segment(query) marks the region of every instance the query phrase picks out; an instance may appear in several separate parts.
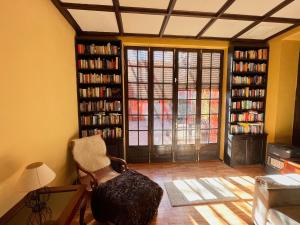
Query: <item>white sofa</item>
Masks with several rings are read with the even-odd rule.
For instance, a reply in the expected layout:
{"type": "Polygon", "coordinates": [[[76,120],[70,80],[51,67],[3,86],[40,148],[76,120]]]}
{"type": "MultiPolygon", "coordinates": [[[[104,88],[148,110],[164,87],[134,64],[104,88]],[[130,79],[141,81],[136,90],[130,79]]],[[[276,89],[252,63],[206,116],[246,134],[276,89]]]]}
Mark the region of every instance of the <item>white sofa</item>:
{"type": "Polygon", "coordinates": [[[271,175],[258,177],[256,178],[254,198],[252,216],[254,224],[259,225],[300,225],[300,175],[296,174],[286,174],[284,175],[271,175]]]}

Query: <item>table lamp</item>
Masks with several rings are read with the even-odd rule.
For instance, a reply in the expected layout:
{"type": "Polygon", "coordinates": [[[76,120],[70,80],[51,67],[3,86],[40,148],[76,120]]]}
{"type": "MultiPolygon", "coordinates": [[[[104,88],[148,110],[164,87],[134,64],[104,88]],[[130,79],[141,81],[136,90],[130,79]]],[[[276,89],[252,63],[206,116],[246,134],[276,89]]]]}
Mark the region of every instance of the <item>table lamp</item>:
{"type": "Polygon", "coordinates": [[[47,207],[46,203],[49,198],[49,192],[44,190],[49,183],[54,180],[56,175],[53,170],[50,169],[45,163],[41,162],[36,162],[27,166],[21,175],[18,181],[18,186],[21,192],[29,193],[25,198],[25,205],[32,209],[32,213],[28,219],[28,224],[37,225],[41,225],[52,215],[51,208],[47,207]],[[43,195],[40,194],[43,193],[43,195]]]}

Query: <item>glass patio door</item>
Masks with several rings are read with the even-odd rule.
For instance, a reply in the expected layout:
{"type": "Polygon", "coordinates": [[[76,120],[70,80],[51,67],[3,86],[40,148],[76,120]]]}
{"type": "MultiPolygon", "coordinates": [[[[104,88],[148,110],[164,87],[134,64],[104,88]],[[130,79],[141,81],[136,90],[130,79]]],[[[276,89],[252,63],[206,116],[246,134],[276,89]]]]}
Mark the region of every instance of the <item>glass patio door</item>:
{"type": "Polygon", "coordinates": [[[176,133],[176,137],[174,143],[174,161],[189,160],[196,160],[196,151],[198,139],[198,127],[197,122],[199,118],[199,109],[197,109],[197,105],[199,106],[197,94],[198,71],[198,65],[199,57],[197,51],[189,51],[179,50],[177,53],[177,80],[175,101],[176,107],[175,111],[176,113],[175,125],[176,133]]]}

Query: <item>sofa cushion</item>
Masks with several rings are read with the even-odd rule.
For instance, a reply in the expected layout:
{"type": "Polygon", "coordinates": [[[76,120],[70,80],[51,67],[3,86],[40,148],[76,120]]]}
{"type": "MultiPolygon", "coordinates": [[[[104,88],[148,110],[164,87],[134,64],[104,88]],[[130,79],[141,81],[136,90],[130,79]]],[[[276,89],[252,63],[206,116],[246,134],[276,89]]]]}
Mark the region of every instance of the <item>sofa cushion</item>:
{"type": "Polygon", "coordinates": [[[269,209],[268,214],[268,220],[271,224],[276,225],[300,225],[300,206],[287,206],[285,207],[278,207],[269,209]]]}
{"type": "Polygon", "coordinates": [[[98,186],[97,189],[92,191],[91,204],[92,212],[95,219],[100,222],[103,221],[107,222],[108,221],[113,223],[116,225],[148,225],[152,219],[156,212],[162,197],[163,191],[161,187],[147,177],[133,170],[129,170],[124,172],[120,175],[98,186]]]}

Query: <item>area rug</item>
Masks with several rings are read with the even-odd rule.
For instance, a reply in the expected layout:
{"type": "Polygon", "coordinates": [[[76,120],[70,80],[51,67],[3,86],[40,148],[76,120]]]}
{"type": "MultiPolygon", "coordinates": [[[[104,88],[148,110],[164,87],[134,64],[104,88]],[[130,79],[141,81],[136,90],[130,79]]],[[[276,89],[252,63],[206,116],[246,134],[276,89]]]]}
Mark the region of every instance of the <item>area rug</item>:
{"type": "Polygon", "coordinates": [[[173,207],[182,206],[194,205],[201,204],[216,202],[232,201],[240,199],[222,182],[222,179],[218,178],[200,178],[198,179],[187,179],[175,180],[171,182],[167,182],[164,184],[171,204],[173,207]]]}

